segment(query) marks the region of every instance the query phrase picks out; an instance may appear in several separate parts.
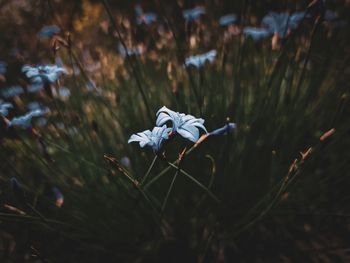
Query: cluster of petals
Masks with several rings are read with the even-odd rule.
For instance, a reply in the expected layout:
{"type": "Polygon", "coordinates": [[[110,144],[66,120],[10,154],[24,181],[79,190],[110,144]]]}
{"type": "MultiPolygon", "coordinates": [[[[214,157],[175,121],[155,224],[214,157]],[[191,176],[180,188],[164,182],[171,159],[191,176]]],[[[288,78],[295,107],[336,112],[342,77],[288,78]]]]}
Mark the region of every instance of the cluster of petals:
{"type": "Polygon", "coordinates": [[[141,132],[132,135],[128,141],[128,143],[133,142],[139,142],[140,147],[150,146],[156,152],[160,150],[163,141],[169,139],[171,134],[178,134],[184,138],[189,140],[194,143],[198,141],[200,132],[199,129],[202,129],[206,134],[207,131],[203,124],[204,124],[204,120],[200,118],[195,118],[194,116],[181,113],[173,111],[164,106],[157,112],[156,128],[155,126],[152,131],[148,130],[141,132]],[[166,126],[167,123],[171,123],[171,127],[166,126]]]}
{"type": "Polygon", "coordinates": [[[304,12],[297,12],[292,14],[284,13],[271,12],[265,16],[262,20],[261,25],[263,27],[244,27],[243,32],[247,37],[251,37],[253,40],[258,41],[269,37],[274,34],[278,34],[279,38],[285,38],[291,29],[296,29],[307,14],[304,12]]]}
{"type": "Polygon", "coordinates": [[[212,50],[206,53],[194,56],[189,56],[191,57],[186,58],[184,65],[187,67],[191,65],[197,68],[202,68],[205,64],[207,62],[212,62],[214,61],[217,54],[217,52],[216,50],[212,50]]]}
{"type": "Polygon", "coordinates": [[[22,116],[13,118],[8,124],[8,127],[15,126],[21,127],[24,128],[28,128],[32,127],[31,122],[34,117],[41,117],[45,115],[49,110],[47,109],[37,109],[32,111],[31,111],[22,116]]]}
{"type": "Polygon", "coordinates": [[[63,74],[67,75],[68,73],[66,69],[62,67],[55,65],[41,65],[34,67],[27,65],[26,65],[22,67],[22,72],[34,83],[53,83],[57,81],[59,77],[63,74]]]}

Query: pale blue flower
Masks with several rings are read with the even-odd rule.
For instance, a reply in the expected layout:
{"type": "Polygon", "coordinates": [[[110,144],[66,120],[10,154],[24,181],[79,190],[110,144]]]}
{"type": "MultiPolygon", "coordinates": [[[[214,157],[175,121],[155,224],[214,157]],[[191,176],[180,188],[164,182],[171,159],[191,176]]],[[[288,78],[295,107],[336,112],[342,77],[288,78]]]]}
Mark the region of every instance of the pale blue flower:
{"type": "Polygon", "coordinates": [[[34,112],[32,111],[40,110],[44,112],[48,112],[51,110],[48,107],[44,106],[39,103],[35,101],[33,102],[31,102],[27,104],[27,106],[28,110],[34,112]]]}
{"type": "Polygon", "coordinates": [[[143,53],[141,48],[137,47],[131,48],[126,48],[120,43],[119,42],[117,48],[120,55],[124,58],[127,56],[137,55],[141,55],[143,53]]]}
{"type": "Polygon", "coordinates": [[[206,12],[204,8],[205,7],[194,7],[196,8],[188,9],[183,11],[183,17],[184,17],[186,21],[190,22],[199,18],[200,16],[205,14],[206,12]]]}
{"type": "Polygon", "coordinates": [[[196,68],[200,68],[204,66],[207,61],[209,62],[213,62],[217,54],[217,52],[216,50],[212,50],[206,53],[194,56],[189,56],[191,57],[186,58],[185,62],[185,66],[187,66],[187,67],[191,65],[195,66],[196,68]]]}
{"type": "Polygon", "coordinates": [[[204,120],[200,118],[196,118],[191,115],[187,115],[183,113],[175,112],[171,110],[164,106],[157,112],[156,126],[160,126],[170,121],[172,124],[172,132],[180,134],[183,137],[195,143],[199,138],[199,129],[204,130],[207,134],[207,131],[203,124],[204,124],[204,120]]]}
{"type": "Polygon", "coordinates": [[[7,116],[8,114],[9,109],[13,108],[13,105],[11,103],[5,102],[4,102],[0,100],[0,115],[3,116],[7,116]]]}
{"type": "Polygon", "coordinates": [[[279,37],[284,38],[287,36],[288,31],[289,27],[291,29],[296,29],[299,25],[303,18],[304,18],[305,14],[304,12],[298,12],[291,15],[287,13],[281,13],[271,12],[265,16],[262,21],[262,26],[266,27],[271,33],[278,33],[279,37]]]}
{"type": "Polygon", "coordinates": [[[146,13],[138,17],[137,18],[137,24],[144,24],[149,25],[155,22],[156,22],[157,18],[157,15],[154,13],[146,13]]]}
{"type": "Polygon", "coordinates": [[[297,28],[303,19],[307,16],[305,12],[298,12],[294,13],[290,16],[289,25],[290,28],[295,29],[297,28]]]}
{"type": "Polygon", "coordinates": [[[10,86],[12,87],[5,88],[0,90],[0,95],[5,98],[9,98],[17,96],[23,93],[24,93],[24,89],[20,86],[10,86]]]}
{"type": "Polygon", "coordinates": [[[49,38],[55,35],[56,34],[57,34],[61,31],[59,27],[55,25],[51,25],[49,26],[44,26],[40,31],[38,34],[38,37],[43,38],[49,38]]]}
{"type": "Polygon", "coordinates": [[[151,12],[147,13],[144,13],[142,8],[140,5],[136,5],[135,8],[135,12],[137,16],[136,21],[137,24],[144,24],[149,25],[157,21],[157,16],[156,14],[151,12]]]}
{"type": "Polygon", "coordinates": [[[27,87],[27,91],[30,93],[35,93],[43,89],[43,87],[44,87],[42,82],[40,78],[39,79],[40,82],[35,82],[28,86],[27,87]]]}
{"type": "Polygon", "coordinates": [[[45,115],[48,111],[47,110],[37,109],[38,110],[31,111],[23,116],[13,118],[9,123],[8,126],[18,126],[24,128],[30,128],[31,126],[31,121],[33,117],[41,117],[45,115]]]}
{"type": "Polygon", "coordinates": [[[251,37],[254,41],[258,41],[269,37],[272,35],[271,31],[268,30],[263,28],[249,27],[245,27],[243,30],[243,34],[247,36],[247,37],[251,37]]]}
{"type": "Polygon", "coordinates": [[[63,99],[67,99],[70,95],[70,90],[68,88],[64,87],[60,87],[58,90],[58,92],[59,96],[63,99]]]}
{"type": "Polygon", "coordinates": [[[236,127],[236,124],[231,122],[229,123],[228,123],[224,126],[220,128],[216,129],[208,134],[211,136],[212,135],[224,135],[228,134],[233,131],[236,127]]]}
{"type": "Polygon", "coordinates": [[[49,83],[53,83],[57,81],[59,77],[63,74],[68,74],[67,70],[65,68],[55,65],[41,65],[34,67],[27,65],[26,65],[22,67],[22,71],[31,81],[35,83],[39,83],[41,78],[42,82],[49,83]]]}
{"type": "Polygon", "coordinates": [[[172,129],[166,127],[168,126],[164,125],[161,127],[154,127],[152,131],[148,130],[135,134],[132,135],[128,141],[128,143],[133,142],[139,142],[140,147],[145,147],[146,145],[151,146],[153,150],[157,152],[160,148],[163,141],[169,138],[169,135],[172,129]]]}
{"type": "Polygon", "coordinates": [[[227,26],[233,24],[237,21],[237,16],[234,14],[227,14],[229,15],[225,15],[221,17],[220,16],[219,23],[222,26],[227,26]]]}

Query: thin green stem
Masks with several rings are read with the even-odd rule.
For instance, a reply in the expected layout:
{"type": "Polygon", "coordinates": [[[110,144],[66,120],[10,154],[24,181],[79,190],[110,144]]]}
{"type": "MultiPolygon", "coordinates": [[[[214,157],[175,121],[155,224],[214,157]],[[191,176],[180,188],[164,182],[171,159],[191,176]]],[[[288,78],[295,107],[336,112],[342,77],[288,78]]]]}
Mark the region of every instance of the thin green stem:
{"type": "Polygon", "coordinates": [[[143,185],[145,181],[146,181],[154,166],[158,157],[159,156],[155,155],[154,159],[153,159],[151,164],[148,169],[145,175],[141,180],[140,185],[143,185]]]}
{"type": "Polygon", "coordinates": [[[176,179],[179,173],[179,169],[178,169],[175,174],[173,178],[169,188],[165,197],[164,201],[162,205],[161,212],[161,214],[163,214],[167,203],[168,201],[168,199],[172,190],[176,179]]]}
{"type": "Polygon", "coordinates": [[[169,166],[173,167],[174,168],[179,170],[179,172],[186,176],[186,177],[192,181],[199,187],[207,193],[212,199],[218,203],[222,202],[205,186],[192,176],[188,173],[174,164],[169,162],[167,162],[169,166]]]}
{"type": "MultiPolygon", "coordinates": [[[[171,169],[171,166],[168,166],[164,169],[157,175],[153,178],[146,184],[145,184],[143,188],[146,189],[147,189],[154,183],[164,175],[171,169]]],[[[189,155],[194,149],[196,149],[199,144],[194,144],[189,150],[188,149],[184,155],[185,156],[189,155]]],[[[177,160],[172,163],[174,166],[179,161],[177,160]]]]}

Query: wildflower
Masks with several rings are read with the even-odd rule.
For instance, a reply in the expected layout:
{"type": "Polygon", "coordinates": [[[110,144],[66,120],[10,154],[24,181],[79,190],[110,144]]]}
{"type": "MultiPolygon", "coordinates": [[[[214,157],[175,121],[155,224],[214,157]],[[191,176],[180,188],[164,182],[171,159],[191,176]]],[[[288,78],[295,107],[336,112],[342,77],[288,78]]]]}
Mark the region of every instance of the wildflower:
{"type": "Polygon", "coordinates": [[[30,128],[31,126],[31,121],[33,117],[40,117],[44,115],[48,112],[48,110],[36,109],[38,110],[31,111],[23,116],[13,118],[9,123],[8,126],[19,126],[23,128],[30,128]]]}
{"type": "Polygon", "coordinates": [[[12,86],[1,90],[0,93],[1,96],[5,98],[9,98],[17,96],[23,93],[24,91],[24,89],[20,86],[12,86]]]}
{"type": "Polygon", "coordinates": [[[168,139],[169,137],[169,133],[170,133],[172,129],[166,127],[168,126],[164,125],[161,127],[154,127],[152,131],[148,130],[135,134],[132,135],[128,141],[128,143],[133,142],[139,142],[140,147],[144,147],[147,145],[151,147],[155,152],[159,151],[162,141],[168,139]]]}
{"type": "Polygon", "coordinates": [[[293,29],[296,29],[299,25],[306,15],[306,13],[304,12],[297,12],[293,14],[292,14],[289,19],[289,27],[293,29]]]}
{"type": "Polygon", "coordinates": [[[63,99],[67,99],[70,95],[70,90],[68,88],[64,87],[60,87],[58,90],[58,92],[59,96],[63,99]]]}
{"type": "Polygon", "coordinates": [[[229,123],[228,123],[224,126],[220,128],[216,129],[208,134],[211,136],[212,135],[224,135],[228,134],[233,131],[236,127],[236,124],[231,122],[229,123]]]}
{"type": "Polygon", "coordinates": [[[147,25],[149,25],[155,22],[156,22],[157,18],[157,15],[153,13],[146,13],[141,16],[137,18],[137,24],[143,24],[143,23],[147,25]]]}
{"type": "Polygon", "coordinates": [[[233,24],[237,21],[237,16],[234,14],[230,14],[220,17],[219,22],[220,25],[223,26],[227,26],[233,24]]]}
{"type": "Polygon", "coordinates": [[[271,36],[272,33],[268,30],[263,28],[249,27],[245,27],[243,30],[243,32],[246,36],[251,37],[254,41],[258,41],[266,38],[270,36],[271,36]]]}
{"type": "Polygon", "coordinates": [[[213,62],[217,54],[217,52],[216,50],[212,50],[208,52],[200,55],[193,56],[186,58],[185,62],[185,66],[189,66],[192,65],[196,67],[196,68],[200,68],[203,67],[206,62],[206,61],[213,62]]]}
{"type": "Polygon", "coordinates": [[[44,26],[40,31],[38,34],[38,37],[43,38],[49,38],[55,35],[56,34],[57,34],[61,31],[59,27],[55,25],[51,25],[49,26],[44,26]]]}
{"type": "Polygon", "coordinates": [[[286,37],[288,32],[289,32],[289,29],[296,29],[305,15],[305,13],[303,12],[298,12],[291,15],[287,13],[281,13],[271,12],[264,17],[262,21],[262,26],[264,26],[272,33],[278,33],[279,37],[284,38],[286,37]]]}
{"type": "Polygon", "coordinates": [[[25,74],[32,82],[37,84],[41,82],[48,83],[52,83],[56,82],[61,75],[62,74],[68,74],[67,70],[65,68],[55,65],[40,65],[36,67],[28,66],[30,65],[26,65],[22,67],[22,72],[26,73],[25,74]]]}
{"type": "Polygon", "coordinates": [[[45,112],[45,113],[50,111],[48,107],[44,106],[39,103],[34,101],[35,102],[31,102],[27,104],[27,108],[31,111],[34,112],[32,111],[40,110],[44,112],[45,112]]]}
{"type": "Polygon", "coordinates": [[[55,200],[55,204],[57,207],[61,207],[63,205],[64,201],[64,196],[60,190],[59,188],[55,187],[54,188],[53,186],[52,191],[54,195],[55,200]]]}
{"type": "Polygon", "coordinates": [[[27,87],[27,91],[30,93],[35,93],[41,90],[42,88],[43,90],[44,85],[43,87],[43,83],[39,82],[40,83],[36,82],[38,83],[33,83],[27,87]]]}
{"type": "Polygon", "coordinates": [[[196,118],[191,115],[187,115],[183,113],[175,112],[171,110],[164,106],[157,112],[156,126],[160,126],[164,124],[169,121],[171,121],[173,126],[171,132],[180,134],[183,137],[190,140],[190,141],[195,142],[199,139],[199,128],[203,130],[207,133],[207,131],[203,124],[204,124],[204,120],[200,118],[196,118]]]}
{"type": "Polygon", "coordinates": [[[135,11],[137,16],[136,21],[136,23],[140,25],[140,24],[144,24],[149,25],[157,21],[157,16],[156,14],[151,12],[147,13],[144,13],[142,8],[140,5],[136,5],[135,7],[135,11]]]}
{"type": "Polygon", "coordinates": [[[139,47],[129,48],[125,48],[120,42],[117,47],[119,53],[124,59],[127,56],[137,55],[141,55],[143,52],[143,50],[139,47]]]}
{"type": "Polygon", "coordinates": [[[3,102],[0,99],[0,115],[5,117],[6,116],[8,115],[8,112],[10,108],[13,108],[13,105],[11,103],[3,102]]]}
{"type": "Polygon", "coordinates": [[[183,11],[183,17],[184,17],[186,21],[190,22],[199,18],[200,16],[205,14],[206,12],[204,8],[202,7],[194,7],[196,8],[188,9],[183,11]]]}

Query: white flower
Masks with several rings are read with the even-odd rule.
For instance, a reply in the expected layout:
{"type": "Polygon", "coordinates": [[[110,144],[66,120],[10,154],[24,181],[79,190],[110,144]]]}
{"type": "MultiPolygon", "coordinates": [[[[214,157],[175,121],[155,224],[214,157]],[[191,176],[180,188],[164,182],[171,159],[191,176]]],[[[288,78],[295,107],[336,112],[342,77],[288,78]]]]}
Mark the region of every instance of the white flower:
{"type": "Polygon", "coordinates": [[[155,151],[159,151],[162,141],[168,139],[171,131],[171,128],[167,128],[165,124],[161,127],[154,127],[152,131],[148,130],[135,134],[132,135],[128,141],[128,143],[133,142],[139,142],[140,147],[144,147],[147,145],[151,147],[155,151]]]}
{"type": "Polygon", "coordinates": [[[204,66],[206,62],[206,61],[211,62],[213,62],[217,54],[217,52],[216,50],[212,50],[206,53],[186,58],[185,62],[185,66],[187,67],[191,65],[196,66],[194,67],[200,68],[204,66]]]}
{"type": "Polygon", "coordinates": [[[183,137],[193,142],[197,142],[199,138],[199,129],[204,130],[207,134],[207,131],[203,124],[204,124],[204,120],[200,118],[196,118],[191,115],[187,115],[183,113],[175,112],[171,110],[164,106],[157,112],[156,126],[160,126],[164,124],[169,121],[171,121],[173,126],[172,131],[179,134],[183,137]]]}

